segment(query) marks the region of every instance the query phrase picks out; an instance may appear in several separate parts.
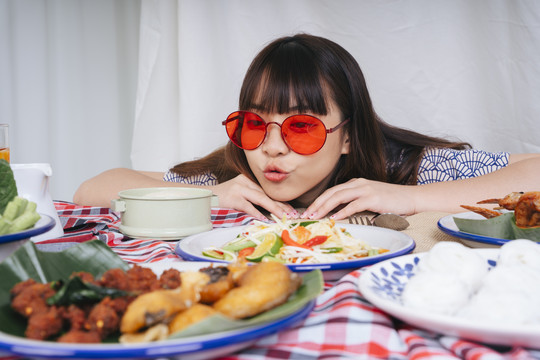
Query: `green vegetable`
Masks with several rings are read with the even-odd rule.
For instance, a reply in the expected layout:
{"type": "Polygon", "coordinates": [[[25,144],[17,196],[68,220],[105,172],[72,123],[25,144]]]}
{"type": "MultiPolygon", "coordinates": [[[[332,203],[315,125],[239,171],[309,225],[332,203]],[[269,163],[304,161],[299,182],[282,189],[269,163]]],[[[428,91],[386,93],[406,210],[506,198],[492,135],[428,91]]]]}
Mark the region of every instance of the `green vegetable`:
{"type": "Polygon", "coordinates": [[[329,247],[327,248],[321,248],[320,250],[324,253],[328,254],[333,253],[337,253],[342,251],[344,249],[340,247],[329,247]]]}
{"type": "Polygon", "coordinates": [[[208,257],[220,260],[232,261],[233,259],[229,253],[228,255],[228,253],[216,250],[205,250],[201,253],[203,253],[203,255],[208,257]]]}
{"type": "Polygon", "coordinates": [[[379,254],[379,250],[377,249],[369,249],[368,252],[368,256],[374,256],[379,254]]]}
{"type": "Polygon", "coordinates": [[[253,241],[244,239],[244,241],[236,241],[231,243],[224,246],[223,245],[223,249],[228,251],[235,252],[239,251],[245,248],[251,247],[255,247],[256,245],[253,241]]]}
{"type": "Polygon", "coordinates": [[[7,205],[14,197],[18,195],[17,190],[16,183],[14,177],[13,172],[8,162],[3,159],[0,159],[0,214],[3,214],[5,209],[7,205]]]}
{"type": "Polygon", "coordinates": [[[9,202],[5,208],[5,210],[0,218],[0,235],[13,233],[25,230],[31,228],[42,217],[36,212],[37,204],[22,197],[17,196],[9,202]]]}
{"type": "Polygon", "coordinates": [[[128,292],[118,289],[101,287],[90,283],[84,282],[77,276],[72,277],[57,291],[57,293],[47,299],[47,305],[64,305],[86,303],[94,303],[99,301],[108,296],[112,298],[128,295],[128,292]]]}

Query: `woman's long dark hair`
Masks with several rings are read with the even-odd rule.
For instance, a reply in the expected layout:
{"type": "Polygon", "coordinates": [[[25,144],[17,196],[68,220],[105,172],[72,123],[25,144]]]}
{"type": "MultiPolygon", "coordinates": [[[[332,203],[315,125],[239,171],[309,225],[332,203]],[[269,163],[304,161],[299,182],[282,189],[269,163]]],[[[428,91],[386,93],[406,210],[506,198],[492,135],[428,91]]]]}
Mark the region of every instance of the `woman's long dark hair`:
{"type": "MultiPolygon", "coordinates": [[[[349,138],[349,154],[342,155],[332,175],[331,185],[342,183],[354,178],[362,178],[399,184],[415,184],[420,160],[425,147],[441,147],[457,149],[465,149],[470,147],[468,143],[450,141],[445,139],[427,136],[408,130],[392,126],[382,121],[374,111],[363,74],[356,60],[342,47],[327,39],[306,34],[298,35],[277,39],[264,48],[255,58],[248,69],[241,88],[239,104],[239,110],[258,110],[270,113],[308,112],[320,115],[327,115],[329,107],[328,100],[332,100],[340,110],[343,117],[351,120],[344,126],[349,138]]],[[[243,150],[230,143],[201,159],[176,165],[171,171],[187,176],[208,172],[213,172],[219,182],[227,181],[239,174],[243,174],[256,181],[249,167],[243,150]]]]}

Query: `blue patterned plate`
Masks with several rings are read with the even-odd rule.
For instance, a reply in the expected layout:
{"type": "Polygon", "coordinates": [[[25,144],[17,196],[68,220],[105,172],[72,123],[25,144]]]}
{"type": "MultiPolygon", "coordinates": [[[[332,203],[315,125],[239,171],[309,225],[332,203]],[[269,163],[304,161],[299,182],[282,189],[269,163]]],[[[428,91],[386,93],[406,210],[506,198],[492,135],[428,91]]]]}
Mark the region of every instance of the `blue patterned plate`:
{"type": "MultiPolygon", "coordinates": [[[[495,326],[491,324],[480,323],[464,318],[427,312],[407,307],[402,304],[401,297],[402,292],[409,279],[414,276],[419,262],[424,253],[406,255],[378,263],[366,269],[361,276],[358,283],[359,288],[364,297],[374,305],[389,314],[412,325],[442,334],[490,344],[513,346],[522,346],[532,348],[540,348],[540,325],[524,325],[520,326],[514,325],[495,326]]],[[[486,259],[486,267],[495,267],[498,254],[498,249],[473,249],[486,259]]]]}

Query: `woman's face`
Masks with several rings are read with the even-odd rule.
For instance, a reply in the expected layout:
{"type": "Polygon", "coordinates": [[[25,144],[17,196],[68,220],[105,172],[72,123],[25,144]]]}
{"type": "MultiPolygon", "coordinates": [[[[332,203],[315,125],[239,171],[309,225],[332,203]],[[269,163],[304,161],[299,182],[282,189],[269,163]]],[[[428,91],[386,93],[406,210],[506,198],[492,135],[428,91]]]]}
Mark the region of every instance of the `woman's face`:
{"type": "MultiPolygon", "coordinates": [[[[347,136],[343,136],[343,128],[327,135],[325,145],[317,152],[310,155],[300,155],[291,150],[282,139],[279,126],[270,124],[267,128],[267,135],[262,145],[253,150],[244,150],[249,166],[262,188],[269,197],[277,201],[286,202],[296,200],[298,206],[306,207],[318,197],[327,187],[330,180],[329,176],[334,169],[341,155],[349,152],[349,144],[347,136]]],[[[324,116],[310,114],[322,120],[328,130],[336,126],[341,122],[341,114],[334,103],[330,101],[328,114],[324,116]]],[[[257,113],[267,122],[275,122],[280,124],[288,117],[296,113],[282,114],[257,113]]]]}

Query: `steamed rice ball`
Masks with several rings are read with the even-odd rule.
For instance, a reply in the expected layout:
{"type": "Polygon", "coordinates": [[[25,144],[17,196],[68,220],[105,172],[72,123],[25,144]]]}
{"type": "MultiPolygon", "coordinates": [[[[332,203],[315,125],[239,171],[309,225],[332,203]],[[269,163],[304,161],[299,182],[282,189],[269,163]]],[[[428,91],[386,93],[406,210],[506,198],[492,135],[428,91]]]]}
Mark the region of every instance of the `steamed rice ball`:
{"type": "Polygon", "coordinates": [[[418,265],[418,270],[422,272],[430,272],[456,274],[459,279],[467,285],[467,292],[468,294],[475,290],[479,285],[482,279],[487,273],[488,269],[484,258],[474,251],[457,242],[439,242],[422,258],[418,265]]]}
{"type": "Polygon", "coordinates": [[[468,285],[457,276],[451,273],[438,273],[427,271],[423,272],[421,271],[409,279],[402,293],[401,298],[404,305],[413,308],[443,314],[453,314],[469,300],[469,294],[468,285]]]}
{"type": "Polygon", "coordinates": [[[527,265],[540,271],[540,245],[534,241],[523,239],[517,239],[508,242],[501,246],[497,267],[517,265],[527,265]]]}

